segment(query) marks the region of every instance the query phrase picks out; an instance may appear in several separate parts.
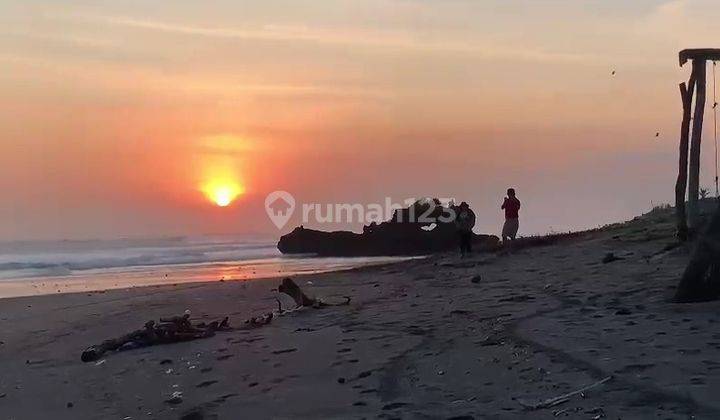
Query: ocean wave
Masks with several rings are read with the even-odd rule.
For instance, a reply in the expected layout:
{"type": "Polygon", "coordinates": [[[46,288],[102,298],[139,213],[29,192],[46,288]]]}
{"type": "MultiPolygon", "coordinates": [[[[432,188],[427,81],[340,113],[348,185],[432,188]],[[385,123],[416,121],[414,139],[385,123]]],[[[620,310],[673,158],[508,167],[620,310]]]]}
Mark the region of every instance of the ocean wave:
{"type": "Polygon", "coordinates": [[[266,242],[252,242],[248,243],[224,241],[220,242],[209,242],[181,240],[155,241],[150,247],[148,241],[125,243],[120,248],[118,242],[107,243],[101,242],[92,248],[78,247],[76,243],[69,247],[60,246],[50,247],[44,244],[39,252],[25,246],[20,250],[0,256],[0,276],[6,278],[12,277],[42,275],[68,275],[75,271],[98,269],[126,268],[133,267],[229,262],[271,257],[275,257],[279,254],[274,244],[266,242]]]}

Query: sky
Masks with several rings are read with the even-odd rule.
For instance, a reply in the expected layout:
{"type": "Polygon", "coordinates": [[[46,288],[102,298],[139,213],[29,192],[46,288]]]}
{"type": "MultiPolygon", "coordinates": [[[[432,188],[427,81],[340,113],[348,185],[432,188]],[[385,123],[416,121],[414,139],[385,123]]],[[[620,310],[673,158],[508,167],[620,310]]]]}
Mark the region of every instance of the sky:
{"type": "MultiPolygon", "coordinates": [[[[101,1],[0,0],[0,240],[105,238],[236,233],[276,237],[300,221],[295,217],[280,233],[265,215],[264,198],[275,189],[289,191],[299,203],[383,203],[386,196],[398,202],[410,197],[437,196],[469,202],[479,217],[475,231],[498,234],[503,216],[499,207],[507,187],[515,187],[522,202],[521,234],[579,229],[627,219],[673,199],[681,108],[678,83],[688,78],[688,69],[678,67],[677,52],[686,47],[719,47],[720,10],[714,0],[484,0],[429,0],[101,1]],[[218,207],[205,194],[217,182],[229,182],[240,195],[227,207],[218,207]]],[[[701,185],[712,188],[715,167],[711,110],[707,108],[701,185]]],[[[361,224],[308,225],[312,227],[360,229],[361,224]]]]}

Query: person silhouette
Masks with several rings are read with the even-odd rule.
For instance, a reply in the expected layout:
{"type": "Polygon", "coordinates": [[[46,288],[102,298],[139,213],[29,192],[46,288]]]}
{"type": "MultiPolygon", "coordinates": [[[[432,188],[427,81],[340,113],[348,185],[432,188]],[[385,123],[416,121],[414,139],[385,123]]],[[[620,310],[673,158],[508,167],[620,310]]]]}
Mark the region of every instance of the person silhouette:
{"type": "Polygon", "coordinates": [[[473,234],[472,229],[475,225],[476,217],[474,213],[466,202],[462,202],[458,207],[455,222],[459,237],[461,257],[464,257],[472,251],[472,242],[473,234]]]}
{"type": "Polygon", "coordinates": [[[504,242],[508,240],[515,240],[519,227],[519,210],[521,206],[520,202],[516,197],[516,193],[513,187],[507,190],[507,195],[501,207],[505,212],[505,220],[502,231],[502,241],[504,242]]]}

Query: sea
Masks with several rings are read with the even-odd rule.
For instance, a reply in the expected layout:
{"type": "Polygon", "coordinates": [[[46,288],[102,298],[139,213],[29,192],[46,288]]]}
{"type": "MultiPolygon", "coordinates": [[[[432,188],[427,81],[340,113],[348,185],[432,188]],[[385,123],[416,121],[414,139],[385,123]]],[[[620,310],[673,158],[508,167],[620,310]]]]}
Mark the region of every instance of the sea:
{"type": "Polygon", "coordinates": [[[0,298],[46,294],[84,292],[154,285],[217,281],[242,281],[336,271],[403,260],[403,257],[320,257],[312,255],[283,255],[277,249],[275,241],[265,238],[250,238],[235,236],[181,236],[183,237],[41,241],[22,241],[0,242],[0,298]]]}

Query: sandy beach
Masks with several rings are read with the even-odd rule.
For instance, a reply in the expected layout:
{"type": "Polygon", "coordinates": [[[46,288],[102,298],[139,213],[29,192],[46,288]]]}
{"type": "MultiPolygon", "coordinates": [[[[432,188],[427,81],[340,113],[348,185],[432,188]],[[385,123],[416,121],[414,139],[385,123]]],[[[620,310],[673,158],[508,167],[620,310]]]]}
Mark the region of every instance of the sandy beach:
{"type": "Polygon", "coordinates": [[[673,240],[671,212],[656,212],[628,222],[542,246],[462,259],[452,254],[342,272],[294,277],[308,293],[320,297],[353,296],[350,306],[301,310],[275,319],[270,325],[255,330],[222,332],[208,339],[107,354],[98,362],[82,363],[79,355],[85,347],[141,327],[145,321],[190,310],[194,319],[212,320],[227,315],[237,325],[247,318],[276,308],[276,280],[230,281],[5,299],[0,302],[0,419],[87,419],[444,418],[623,418],[719,418],[720,406],[715,394],[720,382],[719,302],[685,305],[668,302],[688,258],[688,249],[667,247],[673,240]],[[605,380],[595,387],[543,407],[539,403],[605,380]],[[620,259],[607,263],[601,262],[609,252],[620,259]]]}

